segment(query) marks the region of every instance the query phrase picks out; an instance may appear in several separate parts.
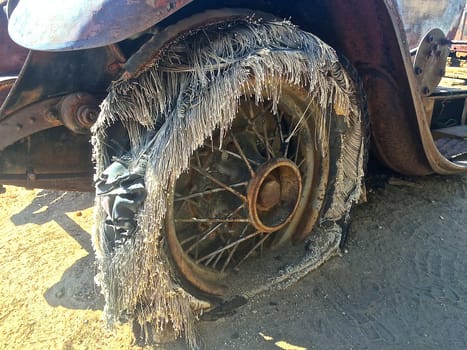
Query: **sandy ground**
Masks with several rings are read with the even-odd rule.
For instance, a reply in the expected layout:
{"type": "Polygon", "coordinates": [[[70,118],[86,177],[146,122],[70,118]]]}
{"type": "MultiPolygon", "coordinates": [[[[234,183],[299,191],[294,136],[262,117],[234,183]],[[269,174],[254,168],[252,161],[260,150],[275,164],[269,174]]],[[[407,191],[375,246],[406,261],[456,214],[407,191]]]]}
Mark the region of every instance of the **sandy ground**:
{"type": "MultiPolygon", "coordinates": [[[[350,238],[345,254],[333,259],[287,290],[275,291],[252,300],[234,315],[212,322],[200,322],[200,332],[208,349],[466,349],[467,342],[467,176],[405,178],[384,174],[375,174],[370,177],[369,202],[354,209],[350,238]]],[[[88,194],[65,193],[7,187],[7,192],[0,195],[0,267],[0,349],[138,349],[132,344],[129,328],[124,326],[115,334],[106,331],[101,320],[103,301],[93,283],[95,269],[90,238],[92,223],[92,196],[88,194]]],[[[185,349],[183,341],[157,347],[164,349],[185,349]]]]}

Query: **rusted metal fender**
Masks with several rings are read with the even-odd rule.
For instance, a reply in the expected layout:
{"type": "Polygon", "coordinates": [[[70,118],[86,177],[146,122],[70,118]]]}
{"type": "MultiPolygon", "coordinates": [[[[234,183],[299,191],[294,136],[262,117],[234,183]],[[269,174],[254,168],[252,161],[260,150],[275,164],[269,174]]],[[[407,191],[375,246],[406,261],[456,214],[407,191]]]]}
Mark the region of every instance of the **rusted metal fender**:
{"type": "Polygon", "coordinates": [[[13,11],[9,23],[9,33],[12,39],[21,46],[36,50],[58,51],[83,49],[109,45],[132,36],[154,25],[192,1],[193,0],[96,0],[90,1],[76,0],[54,1],[52,6],[46,6],[43,2],[35,0],[21,0],[13,11]]]}
{"type": "MultiPolygon", "coordinates": [[[[423,88],[419,83],[415,75],[411,58],[407,49],[408,44],[404,33],[401,29],[401,25],[399,17],[399,13],[392,8],[392,1],[385,0],[389,9],[389,14],[396,30],[395,32],[408,82],[408,89],[411,93],[411,97],[410,105],[413,105],[415,112],[415,117],[409,115],[405,116],[411,120],[416,119],[421,143],[432,172],[443,174],[453,174],[467,171],[466,167],[452,162],[445,158],[439,151],[434,142],[433,136],[430,129],[431,116],[427,114],[424,103],[423,88]]],[[[459,20],[462,13],[462,8],[460,5],[460,11],[458,16],[459,20]]],[[[451,1],[451,3],[455,3],[459,4],[459,1],[451,1]]],[[[392,135],[397,138],[397,132],[392,135]]],[[[453,21],[456,19],[453,16],[453,21]]]]}
{"type": "Polygon", "coordinates": [[[424,106],[422,88],[416,78],[400,11],[395,0],[357,0],[353,1],[341,0],[328,0],[321,13],[321,18],[311,30],[349,58],[358,71],[367,94],[369,115],[371,120],[372,150],[382,162],[395,171],[409,175],[423,175],[431,173],[449,174],[465,172],[467,169],[449,161],[440,154],[435,144],[431,133],[428,116],[424,106]]]}

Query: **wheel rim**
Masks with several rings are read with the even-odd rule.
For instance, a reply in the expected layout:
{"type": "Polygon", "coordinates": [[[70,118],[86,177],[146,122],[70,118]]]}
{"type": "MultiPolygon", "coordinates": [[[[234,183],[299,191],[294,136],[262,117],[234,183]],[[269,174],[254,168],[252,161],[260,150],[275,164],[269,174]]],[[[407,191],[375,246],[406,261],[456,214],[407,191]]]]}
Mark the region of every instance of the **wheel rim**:
{"type": "Polygon", "coordinates": [[[245,261],[277,247],[289,241],[305,210],[306,202],[319,187],[315,182],[322,180],[316,179],[321,157],[315,150],[313,121],[303,121],[303,111],[309,108],[309,99],[305,104],[302,97],[288,95],[284,89],[276,115],[271,110],[271,104],[266,101],[256,104],[253,97],[242,97],[237,115],[228,133],[224,136],[221,145],[219,132],[215,132],[214,137],[197,150],[191,158],[189,170],[179,178],[170,199],[166,217],[166,228],[169,251],[182,276],[198,289],[209,294],[223,294],[226,288],[218,282],[232,269],[237,270],[245,261]]]}

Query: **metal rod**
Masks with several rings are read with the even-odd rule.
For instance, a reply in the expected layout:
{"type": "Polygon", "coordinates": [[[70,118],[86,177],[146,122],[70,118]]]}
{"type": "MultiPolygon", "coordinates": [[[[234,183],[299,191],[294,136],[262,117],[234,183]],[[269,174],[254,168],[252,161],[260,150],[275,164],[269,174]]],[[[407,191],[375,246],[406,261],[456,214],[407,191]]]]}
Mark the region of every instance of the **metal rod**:
{"type": "Polygon", "coordinates": [[[206,177],[213,182],[222,187],[233,194],[241,199],[242,199],[242,201],[246,203],[247,202],[247,198],[243,195],[235,190],[231,188],[227,185],[219,180],[215,178],[205,171],[196,167],[191,167],[195,170],[206,177]]]}
{"type": "MultiPolygon", "coordinates": [[[[193,250],[193,248],[197,247],[200,243],[206,239],[214,232],[225,224],[225,222],[218,224],[211,228],[201,234],[202,237],[185,251],[188,253],[193,250]]],[[[227,217],[228,218],[232,217],[234,215],[240,211],[244,206],[244,204],[241,204],[240,206],[230,213],[227,217]]],[[[198,235],[193,236],[197,238],[198,235]]]]}
{"type": "Polygon", "coordinates": [[[238,267],[241,264],[264,242],[269,236],[267,233],[252,249],[248,252],[236,266],[238,267]]]}
{"type": "Polygon", "coordinates": [[[245,155],[243,151],[234,134],[232,133],[231,132],[231,136],[234,144],[240,154],[250,173],[251,177],[255,177],[255,173],[245,155]]]}
{"type": "MultiPolygon", "coordinates": [[[[225,272],[224,271],[230,262],[233,256],[233,255],[239,246],[239,244],[235,245],[229,254],[228,258],[227,259],[224,263],[223,268],[222,266],[221,272],[225,272]]],[[[245,226],[242,231],[242,232],[239,237],[243,237],[247,230],[249,226],[250,225],[245,225],[245,226]]]]}
{"type": "Polygon", "coordinates": [[[255,232],[243,238],[225,246],[209,254],[204,257],[197,260],[196,263],[199,263],[205,261],[205,260],[210,258],[210,257],[230,248],[242,242],[252,238],[263,232],[257,231],[255,231],[255,232]]]}
{"type": "MultiPolygon", "coordinates": [[[[204,144],[204,146],[209,147],[220,152],[224,152],[238,159],[242,159],[242,157],[238,154],[234,152],[224,149],[222,149],[216,146],[208,145],[204,144]]],[[[257,162],[251,159],[247,158],[249,162],[257,166],[261,165],[257,162]]]]}
{"type": "Polygon", "coordinates": [[[267,153],[267,157],[268,161],[272,157],[274,158],[275,156],[271,146],[269,143],[269,140],[267,134],[267,128],[266,123],[263,123],[264,145],[265,144],[266,149],[267,153]]]}
{"type": "Polygon", "coordinates": [[[175,222],[187,222],[206,223],[248,223],[250,219],[232,219],[212,218],[187,218],[185,219],[175,219],[175,222]]]}
{"type": "Polygon", "coordinates": [[[212,268],[215,268],[217,264],[223,255],[225,251],[222,251],[218,256],[214,262],[213,261],[212,268]]]}
{"type": "MultiPolygon", "coordinates": [[[[214,188],[216,189],[212,189],[187,195],[182,197],[175,198],[174,201],[175,202],[181,201],[185,200],[190,199],[208,194],[209,194],[226,191],[226,189],[222,188],[214,188]]],[[[245,182],[241,182],[236,184],[228,185],[233,188],[244,186],[245,186],[249,183],[246,180],[245,182]]]]}
{"type": "Polygon", "coordinates": [[[299,150],[300,142],[301,133],[299,133],[297,139],[296,150],[294,158],[294,163],[297,163],[299,150]]]}

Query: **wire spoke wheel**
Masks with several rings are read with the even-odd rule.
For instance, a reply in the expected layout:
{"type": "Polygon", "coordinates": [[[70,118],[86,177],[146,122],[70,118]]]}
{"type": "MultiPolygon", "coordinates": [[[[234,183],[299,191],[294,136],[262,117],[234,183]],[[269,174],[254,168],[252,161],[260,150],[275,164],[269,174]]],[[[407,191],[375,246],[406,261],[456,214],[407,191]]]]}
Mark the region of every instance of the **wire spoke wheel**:
{"type": "Polygon", "coordinates": [[[310,199],[318,200],[318,193],[323,193],[326,185],[325,163],[316,148],[315,113],[320,113],[306,92],[286,84],[276,112],[272,112],[272,104],[266,100],[256,101],[255,96],[243,96],[240,100],[238,111],[231,127],[224,136],[218,130],[191,156],[189,169],[178,180],[171,195],[166,217],[166,228],[169,250],[184,278],[204,292],[211,294],[222,294],[223,289],[218,282],[232,270],[240,271],[242,263],[254,263],[265,254],[290,240],[301,220],[310,199]]]}

